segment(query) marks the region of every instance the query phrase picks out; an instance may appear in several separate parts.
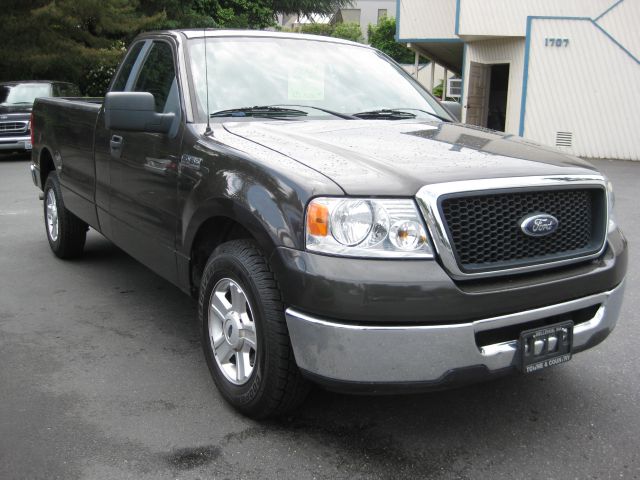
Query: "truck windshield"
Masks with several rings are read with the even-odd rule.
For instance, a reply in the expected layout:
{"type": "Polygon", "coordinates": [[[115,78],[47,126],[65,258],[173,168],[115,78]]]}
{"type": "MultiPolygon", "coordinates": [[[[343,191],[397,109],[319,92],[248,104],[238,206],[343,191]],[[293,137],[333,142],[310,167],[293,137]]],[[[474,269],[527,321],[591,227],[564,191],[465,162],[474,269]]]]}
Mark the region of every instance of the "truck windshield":
{"type": "Polygon", "coordinates": [[[436,101],[414,83],[401,67],[389,61],[377,51],[366,47],[301,38],[297,39],[258,37],[220,37],[207,39],[207,56],[209,105],[206,109],[207,85],[205,78],[205,65],[204,38],[192,39],[190,45],[191,69],[199,107],[202,113],[213,113],[247,107],[268,105],[310,107],[309,115],[331,115],[331,112],[347,115],[364,112],[411,109],[412,117],[433,119],[430,113],[449,121],[450,116],[436,101]]]}
{"type": "Polygon", "coordinates": [[[24,84],[8,85],[0,85],[0,104],[5,105],[29,105],[33,104],[36,98],[51,96],[51,85],[44,83],[22,83],[24,84]]]}

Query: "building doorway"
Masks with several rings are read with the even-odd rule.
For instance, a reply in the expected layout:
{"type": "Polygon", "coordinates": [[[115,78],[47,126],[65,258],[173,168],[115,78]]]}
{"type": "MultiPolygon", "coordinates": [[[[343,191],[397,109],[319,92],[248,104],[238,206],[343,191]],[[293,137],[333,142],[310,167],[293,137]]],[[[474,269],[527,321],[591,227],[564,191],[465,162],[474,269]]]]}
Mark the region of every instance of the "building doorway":
{"type": "Polygon", "coordinates": [[[491,66],[490,81],[490,87],[488,107],[488,116],[486,126],[491,129],[505,132],[508,93],[509,73],[510,68],[509,64],[495,64],[491,66]]]}
{"type": "Polygon", "coordinates": [[[484,64],[470,61],[467,101],[465,106],[466,112],[466,123],[489,128],[500,131],[505,131],[508,92],[509,64],[484,64]]]}

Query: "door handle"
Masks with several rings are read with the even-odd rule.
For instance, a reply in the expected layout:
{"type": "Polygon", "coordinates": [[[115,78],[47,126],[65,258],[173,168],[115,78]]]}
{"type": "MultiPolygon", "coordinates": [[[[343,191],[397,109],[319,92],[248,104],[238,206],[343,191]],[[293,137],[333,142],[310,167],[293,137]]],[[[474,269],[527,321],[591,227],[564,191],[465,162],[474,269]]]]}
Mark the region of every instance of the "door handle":
{"type": "Polygon", "coordinates": [[[117,135],[113,135],[110,140],[110,144],[111,154],[113,157],[120,158],[121,156],[122,148],[124,140],[122,136],[117,135]]]}
{"type": "Polygon", "coordinates": [[[122,147],[123,141],[123,136],[113,135],[110,141],[110,145],[112,150],[120,149],[122,147]]]}

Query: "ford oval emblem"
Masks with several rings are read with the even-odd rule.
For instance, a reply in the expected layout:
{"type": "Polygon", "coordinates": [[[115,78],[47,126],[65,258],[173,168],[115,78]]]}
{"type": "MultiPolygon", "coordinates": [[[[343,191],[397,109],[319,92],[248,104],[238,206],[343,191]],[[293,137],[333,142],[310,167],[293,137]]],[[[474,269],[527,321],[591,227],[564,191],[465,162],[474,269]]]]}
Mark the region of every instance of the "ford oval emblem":
{"type": "Polygon", "coordinates": [[[528,216],[523,219],[520,224],[520,228],[526,235],[534,237],[541,237],[549,235],[553,233],[557,230],[559,223],[557,219],[553,215],[541,213],[528,216]]]}

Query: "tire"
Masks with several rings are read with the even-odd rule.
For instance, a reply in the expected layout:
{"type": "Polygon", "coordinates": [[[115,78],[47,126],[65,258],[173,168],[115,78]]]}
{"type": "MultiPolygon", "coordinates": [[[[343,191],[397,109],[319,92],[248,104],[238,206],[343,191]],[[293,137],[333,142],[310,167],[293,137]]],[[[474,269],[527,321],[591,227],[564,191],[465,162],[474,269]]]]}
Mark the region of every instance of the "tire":
{"type": "Polygon", "coordinates": [[[65,208],[62,196],[58,177],[56,172],[50,172],[45,183],[43,207],[44,207],[44,219],[46,235],[51,249],[56,256],[63,259],[69,259],[78,257],[82,255],[86,239],[86,233],[88,229],[88,225],[65,208]]]}
{"type": "Polygon", "coordinates": [[[202,327],[202,343],[207,363],[215,384],[227,402],[242,413],[254,419],[262,419],[286,414],[296,408],[305,398],[309,390],[309,384],[301,375],[295,361],[284,316],[284,308],[277,283],[266,260],[255,242],[248,240],[238,240],[225,243],[215,249],[204,268],[199,297],[199,317],[202,327]]]}

